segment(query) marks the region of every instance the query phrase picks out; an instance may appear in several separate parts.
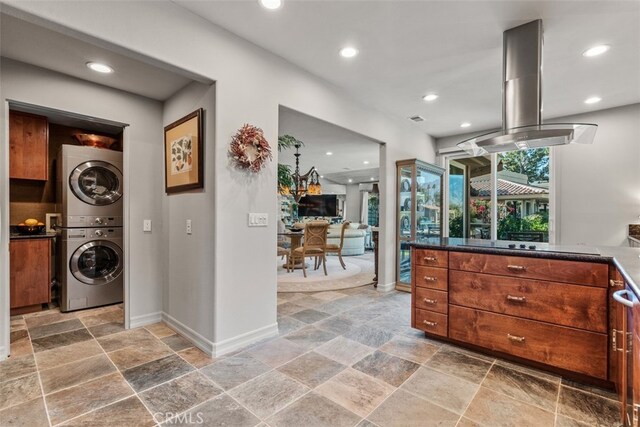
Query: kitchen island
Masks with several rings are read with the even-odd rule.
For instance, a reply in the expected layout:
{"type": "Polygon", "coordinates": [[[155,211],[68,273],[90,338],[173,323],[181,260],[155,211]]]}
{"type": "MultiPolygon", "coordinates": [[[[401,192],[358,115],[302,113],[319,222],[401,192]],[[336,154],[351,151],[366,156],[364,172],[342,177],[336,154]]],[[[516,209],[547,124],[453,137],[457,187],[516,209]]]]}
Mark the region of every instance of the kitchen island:
{"type": "Polygon", "coordinates": [[[617,323],[612,294],[626,287],[640,296],[640,248],[572,246],[450,238],[426,238],[412,242],[412,327],[422,330],[429,336],[441,338],[482,351],[561,373],[565,376],[609,387],[616,379],[615,358],[611,343],[616,334],[611,332],[617,323]]]}

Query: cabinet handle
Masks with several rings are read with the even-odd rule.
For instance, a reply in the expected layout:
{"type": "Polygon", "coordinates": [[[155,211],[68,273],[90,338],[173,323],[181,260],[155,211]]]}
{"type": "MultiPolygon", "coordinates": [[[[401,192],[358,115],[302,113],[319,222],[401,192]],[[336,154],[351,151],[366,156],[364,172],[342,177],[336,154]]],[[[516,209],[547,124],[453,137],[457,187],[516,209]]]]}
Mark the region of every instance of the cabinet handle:
{"type": "Polygon", "coordinates": [[[633,308],[633,302],[624,297],[628,295],[629,291],[625,289],[614,292],[612,295],[615,301],[616,301],[622,304],[627,307],[632,308],[633,308]]]}
{"type": "Polygon", "coordinates": [[[431,304],[436,304],[437,302],[437,300],[433,299],[429,299],[425,298],[422,300],[426,303],[431,304]]]}
{"type": "Polygon", "coordinates": [[[423,323],[428,326],[432,327],[436,327],[438,323],[436,322],[429,321],[427,320],[423,320],[423,323]]]}
{"type": "Polygon", "coordinates": [[[437,278],[436,277],[428,276],[424,276],[424,280],[427,281],[433,282],[437,281],[437,278]]]}
{"type": "Polygon", "coordinates": [[[522,303],[525,303],[526,301],[526,297],[524,296],[519,296],[507,295],[506,299],[510,301],[522,303]]]}
{"type": "Polygon", "coordinates": [[[424,261],[433,262],[437,261],[437,257],[429,256],[427,256],[423,258],[424,261]]]}
{"type": "Polygon", "coordinates": [[[525,266],[515,265],[509,265],[506,267],[510,270],[517,271],[526,271],[526,267],[525,266]]]}
{"type": "Polygon", "coordinates": [[[523,342],[525,341],[525,337],[523,336],[516,336],[508,333],[507,336],[509,340],[522,343],[523,342]]]}
{"type": "Polygon", "coordinates": [[[618,280],[613,280],[613,279],[609,281],[611,287],[624,287],[624,281],[618,280]]]}

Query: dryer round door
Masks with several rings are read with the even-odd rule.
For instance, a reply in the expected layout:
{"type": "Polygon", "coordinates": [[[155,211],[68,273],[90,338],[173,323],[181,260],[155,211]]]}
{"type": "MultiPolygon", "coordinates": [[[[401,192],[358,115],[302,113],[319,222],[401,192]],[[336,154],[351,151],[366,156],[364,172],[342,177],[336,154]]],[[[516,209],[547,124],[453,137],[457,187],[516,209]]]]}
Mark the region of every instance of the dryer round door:
{"type": "Polygon", "coordinates": [[[97,285],[106,284],[112,281],[119,276],[123,268],[123,256],[122,249],[114,242],[102,240],[96,240],[84,244],[77,249],[71,257],[69,267],[71,272],[76,279],[88,285],[97,285]]]}
{"type": "Polygon", "coordinates": [[[69,185],[74,195],[82,201],[88,204],[96,206],[102,206],[114,203],[122,197],[122,173],[113,165],[103,161],[87,161],[77,166],[72,172],[69,177],[69,185]]]}

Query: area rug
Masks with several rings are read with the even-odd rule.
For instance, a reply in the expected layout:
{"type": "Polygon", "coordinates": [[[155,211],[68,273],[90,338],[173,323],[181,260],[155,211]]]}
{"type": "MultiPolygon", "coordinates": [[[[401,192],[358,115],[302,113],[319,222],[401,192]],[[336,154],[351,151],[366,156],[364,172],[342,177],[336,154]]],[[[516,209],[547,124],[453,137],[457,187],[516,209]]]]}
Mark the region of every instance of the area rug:
{"type": "Polygon", "coordinates": [[[297,269],[288,274],[283,266],[284,262],[279,258],[277,259],[278,271],[278,292],[315,292],[344,289],[357,287],[372,283],[374,275],[374,265],[372,257],[366,255],[357,257],[343,257],[347,269],[342,268],[337,257],[333,256],[327,257],[327,275],[325,276],[322,266],[317,270],[313,270],[313,259],[307,259],[307,277],[305,278],[301,269],[297,269]]]}

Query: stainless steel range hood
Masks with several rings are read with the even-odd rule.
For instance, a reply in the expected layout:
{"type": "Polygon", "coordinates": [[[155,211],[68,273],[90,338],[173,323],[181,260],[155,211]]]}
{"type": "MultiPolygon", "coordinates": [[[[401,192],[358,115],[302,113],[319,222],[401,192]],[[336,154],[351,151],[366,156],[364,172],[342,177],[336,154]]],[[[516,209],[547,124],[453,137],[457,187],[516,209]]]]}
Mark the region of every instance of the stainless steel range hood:
{"type": "Polygon", "coordinates": [[[542,124],[542,67],[543,29],[541,19],[504,31],[503,42],[503,106],[502,129],[477,136],[456,145],[473,156],[491,153],[575,143],[592,143],[597,128],[596,124],[578,123],[564,123],[542,124]]]}

